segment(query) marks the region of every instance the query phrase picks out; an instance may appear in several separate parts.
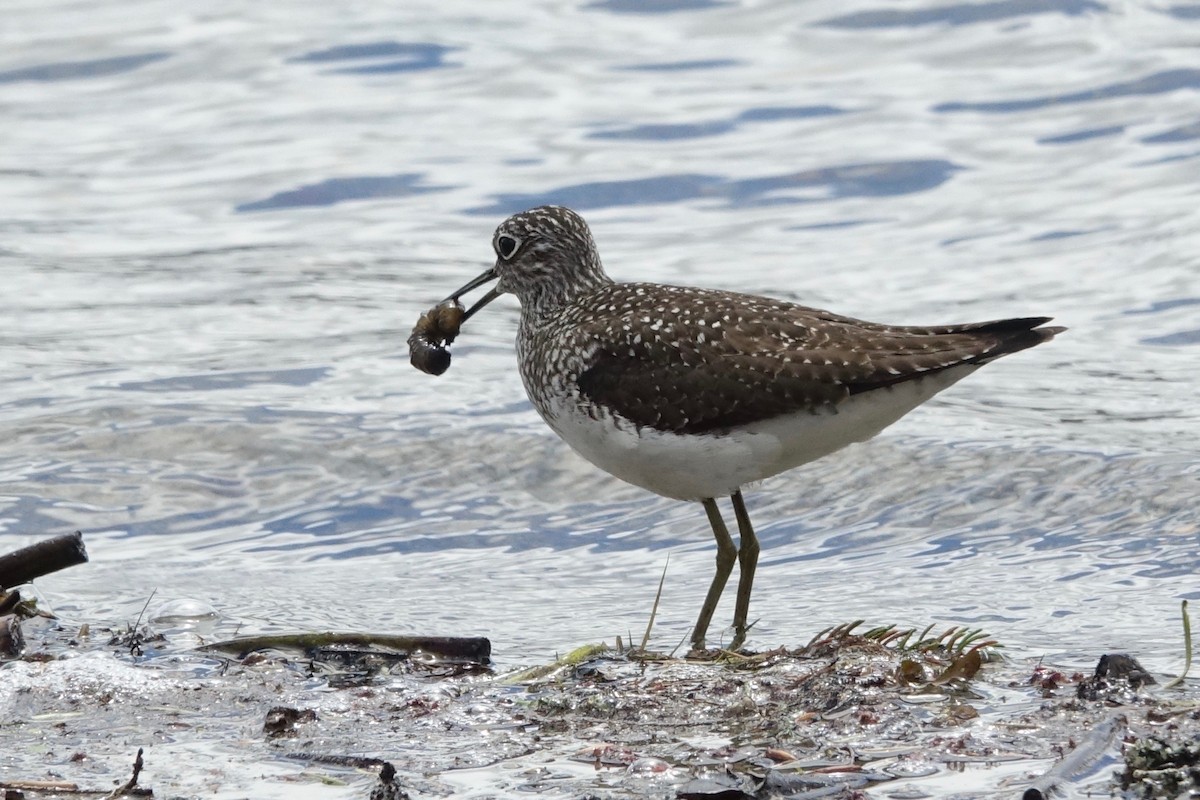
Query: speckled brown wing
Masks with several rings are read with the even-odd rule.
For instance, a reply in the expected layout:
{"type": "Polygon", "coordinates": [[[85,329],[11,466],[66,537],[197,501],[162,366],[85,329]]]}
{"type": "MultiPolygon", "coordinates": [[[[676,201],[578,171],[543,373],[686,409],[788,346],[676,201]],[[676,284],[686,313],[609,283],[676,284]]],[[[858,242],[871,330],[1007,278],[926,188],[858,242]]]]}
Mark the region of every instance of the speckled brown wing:
{"type": "Polygon", "coordinates": [[[693,302],[645,307],[636,300],[636,284],[624,284],[623,297],[602,299],[607,308],[619,301],[622,323],[580,331],[597,344],[576,381],[582,398],[611,410],[639,426],[686,434],[718,431],[793,412],[834,406],[852,395],[927,376],[958,365],[979,364],[1047,340],[1062,328],[1039,328],[1048,318],[1011,319],[964,325],[932,327],[900,327],[875,324],[778,301],[730,293],[679,288],[693,302]],[[690,319],[672,319],[672,309],[692,308],[690,319]],[[693,335],[675,335],[686,329],[693,335]]]}

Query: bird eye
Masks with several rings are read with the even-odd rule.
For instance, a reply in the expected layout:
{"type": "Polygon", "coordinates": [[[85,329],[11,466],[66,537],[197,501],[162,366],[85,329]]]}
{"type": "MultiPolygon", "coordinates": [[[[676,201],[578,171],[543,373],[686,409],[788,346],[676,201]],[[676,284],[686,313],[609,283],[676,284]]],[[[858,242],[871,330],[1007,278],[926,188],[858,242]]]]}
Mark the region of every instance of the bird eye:
{"type": "Polygon", "coordinates": [[[496,238],[495,248],[498,254],[501,258],[506,260],[512,257],[518,248],[519,244],[518,240],[511,236],[507,235],[502,235],[496,238]]]}

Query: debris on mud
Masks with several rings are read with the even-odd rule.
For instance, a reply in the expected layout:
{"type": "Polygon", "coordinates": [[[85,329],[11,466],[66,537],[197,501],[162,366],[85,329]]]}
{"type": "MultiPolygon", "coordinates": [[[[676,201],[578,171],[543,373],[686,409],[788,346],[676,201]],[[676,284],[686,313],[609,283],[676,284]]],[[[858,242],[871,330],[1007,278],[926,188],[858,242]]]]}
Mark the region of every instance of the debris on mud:
{"type": "Polygon", "coordinates": [[[405,792],[396,779],[396,770],[390,762],[384,762],[380,770],[378,781],[371,791],[368,800],[409,800],[409,795],[405,792]]]}
{"type": "Polygon", "coordinates": [[[1188,741],[1170,742],[1156,735],[1151,735],[1139,740],[1130,747],[1126,755],[1124,772],[1120,776],[1121,788],[1132,792],[1133,796],[1141,798],[1178,797],[1193,797],[1200,793],[1200,735],[1195,735],[1188,741]]]}
{"type": "Polygon", "coordinates": [[[379,634],[316,632],[293,634],[277,634],[242,638],[202,645],[200,651],[230,656],[243,665],[250,666],[273,659],[285,663],[303,662],[310,675],[322,675],[335,689],[369,684],[381,676],[416,671],[430,677],[445,678],[490,673],[491,642],[481,637],[400,636],[379,634]]]}
{"type": "Polygon", "coordinates": [[[5,554],[0,554],[0,662],[20,657],[24,644],[21,622],[38,614],[35,603],[23,601],[18,589],[5,589],[30,582],[35,579],[69,567],[87,562],[88,558],[80,531],[74,533],[50,538],[5,554]]]}
{"type": "Polygon", "coordinates": [[[846,625],[825,631],[805,646],[687,661],[644,651],[591,646],[545,668],[494,675],[489,664],[466,670],[414,657],[392,660],[378,656],[380,636],[348,640],[274,637],[267,650],[227,644],[204,650],[171,649],[170,639],[135,656],[126,646],[103,647],[104,637],[79,638],[48,620],[26,631],[32,653],[5,665],[0,688],[0,751],[10,755],[5,775],[115,785],[126,777],[99,771],[121,762],[131,737],[145,737],[147,774],[158,796],[290,797],[297,782],[358,786],[356,795],[389,798],[464,794],[713,798],[796,796],[960,796],[964,773],[974,784],[1036,799],[1055,790],[1110,792],[1126,787],[1132,797],[1165,798],[1194,785],[1200,725],[1194,690],[1166,692],[1110,656],[1101,675],[997,658],[997,643],[977,631],[953,629],[941,634],[846,625]],[[55,742],[52,753],[29,742],[55,742]],[[154,764],[171,768],[151,775],[154,764]]]}
{"type": "Polygon", "coordinates": [[[130,779],[105,796],[103,800],[115,800],[115,798],[136,796],[141,797],[153,797],[153,791],[138,786],[139,776],[144,768],[143,749],[139,748],[134,762],[130,779]]]}
{"type": "Polygon", "coordinates": [[[263,724],[263,731],[268,739],[297,736],[297,726],[302,723],[313,722],[317,720],[317,713],[312,709],[299,709],[283,706],[275,706],[268,711],[263,724]]]}

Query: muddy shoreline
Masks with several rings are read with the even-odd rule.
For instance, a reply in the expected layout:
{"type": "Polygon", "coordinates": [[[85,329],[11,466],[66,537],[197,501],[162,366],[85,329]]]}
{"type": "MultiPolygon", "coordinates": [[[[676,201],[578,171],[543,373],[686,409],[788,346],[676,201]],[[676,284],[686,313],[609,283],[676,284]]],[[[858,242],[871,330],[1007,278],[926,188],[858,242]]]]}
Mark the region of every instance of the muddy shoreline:
{"type": "Polygon", "coordinates": [[[981,632],[856,627],[824,631],[807,644],[750,654],[714,653],[700,660],[598,645],[542,667],[498,674],[487,661],[421,652],[389,656],[361,639],[352,646],[256,648],[246,653],[178,646],[188,637],[162,636],[147,627],[105,631],[36,617],[25,622],[25,650],[0,667],[0,782],[27,797],[103,796],[126,783],[136,750],[146,753],[139,789],[161,797],[385,797],[518,796],[663,798],[1051,796],[1179,797],[1200,789],[1200,700],[1194,680],[1170,691],[1131,661],[1102,664],[1098,674],[1003,658],[1004,649],[981,632]],[[36,781],[59,782],[59,788],[33,788],[36,781]]]}

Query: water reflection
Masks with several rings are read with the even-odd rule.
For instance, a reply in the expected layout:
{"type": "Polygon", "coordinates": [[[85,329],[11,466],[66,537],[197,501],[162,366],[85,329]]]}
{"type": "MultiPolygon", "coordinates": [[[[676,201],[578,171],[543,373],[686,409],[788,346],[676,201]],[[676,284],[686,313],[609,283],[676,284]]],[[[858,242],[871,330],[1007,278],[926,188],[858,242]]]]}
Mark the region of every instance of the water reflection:
{"type": "Polygon", "coordinates": [[[1200,69],[1174,69],[1160,72],[1132,81],[1125,81],[1103,85],[1093,89],[1005,101],[983,102],[950,102],[934,105],[933,111],[943,113],[969,111],[992,113],[1015,113],[1066,105],[1092,102],[1130,96],[1149,96],[1184,90],[1200,89],[1200,69]]]}
{"type": "Polygon", "coordinates": [[[829,116],[844,113],[842,109],[831,106],[822,105],[801,107],[748,109],[728,119],[712,120],[692,123],[650,124],[597,131],[588,135],[592,138],[603,139],[622,139],[662,141],[720,135],[731,133],[744,124],[750,122],[768,122],[829,116]]]}
{"type": "Polygon", "coordinates": [[[415,172],[388,176],[364,176],[330,179],[272,195],[264,199],[238,205],[235,210],[242,213],[259,211],[310,206],[328,206],[343,202],[392,197],[400,197],[445,191],[451,187],[422,185],[425,179],[424,175],[415,172]]]}
{"type": "Polygon", "coordinates": [[[727,0],[597,0],[584,6],[589,9],[598,9],[616,13],[633,14],[664,14],[680,12],[700,11],[734,5],[727,0]]]}
{"type": "Polygon", "coordinates": [[[334,63],[347,61],[366,62],[359,65],[337,69],[334,73],[351,74],[382,74],[398,72],[409,72],[436,69],[459,65],[449,64],[445,61],[445,55],[461,48],[445,46],[433,43],[406,43],[389,41],[371,43],[343,45],[310,52],[288,60],[292,63],[334,63]]]}
{"type": "Polygon", "coordinates": [[[312,368],[179,376],[145,381],[136,381],[117,384],[116,388],[131,391],[163,392],[190,391],[215,391],[244,388],[257,385],[276,384],[295,386],[306,386],[321,380],[331,370],[327,367],[312,368]]]}
{"type": "Polygon", "coordinates": [[[613,67],[617,70],[641,72],[677,72],[697,70],[719,69],[741,65],[746,62],[735,59],[719,59],[699,59],[682,61],[660,62],[633,64],[613,67]]]}
{"type": "Polygon", "coordinates": [[[45,82],[54,82],[91,79],[114,75],[135,70],[149,64],[169,58],[172,54],[168,52],[150,52],[146,53],[82,61],[48,63],[0,72],[0,84],[28,81],[45,82]]]}
{"type": "Polygon", "coordinates": [[[1200,139],[1200,121],[1178,127],[1142,138],[1141,141],[1146,144],[1167,144],[1200,139]]]}
{"type": "Polygon", "coordinates": [[[1072,16],[1108,12],[1108,7],[1092,0],[1056,0],[1049,2],[1042,0],[996,0],[992,2],[952,4],[930,8],[908,10],[888,9],[870,9],[827,19],[816,24],[826,27],[856,29],[911,27],[939,24],[946,25],[966,25],[1007,20],[1054,13],[1072,16]]]}
{"type": "Polygon", "coordinates": [[[1125,126],[1110,126],[1099,128],[1095,128],[1047,137],[1043,137],[1037,140],[1037,144],[1068,144],[1119,135],[1125,132],[1125,126]]]}
{"type": "Polygon", "coordinates": [[[467,213],[494,216],[512,214],[543,203],[560,204],[580,210],[591,210],[616,206],[680,203],[697,199],[721,199],[733,208],[758,205],[813,202],[859,196],[884,196],[926,191],[943,183],[960,168],[950,162],[930,160],[926,161],[854,164],[755,178],[731,179],[715,175],[681,174],[631,180],[595,182],[555,188],[536,194],[501,194],[492,205],[468,209],[467,213]]]}

